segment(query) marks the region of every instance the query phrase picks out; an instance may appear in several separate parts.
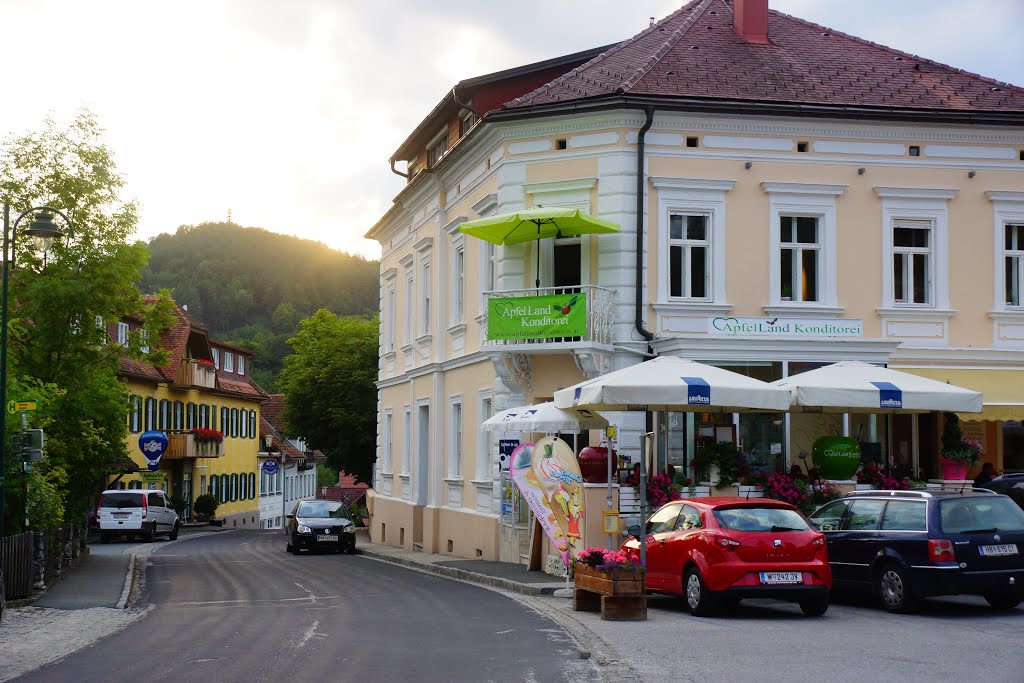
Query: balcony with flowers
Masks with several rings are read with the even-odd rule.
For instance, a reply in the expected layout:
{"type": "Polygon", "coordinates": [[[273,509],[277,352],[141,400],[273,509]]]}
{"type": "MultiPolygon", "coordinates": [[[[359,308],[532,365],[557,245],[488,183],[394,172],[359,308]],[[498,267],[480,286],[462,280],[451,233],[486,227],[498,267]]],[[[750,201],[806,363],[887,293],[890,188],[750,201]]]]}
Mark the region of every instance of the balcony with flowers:
{"type": "Polygon", "coordinates": [[[178,370],[176,378],[176,384],[184,386],[205,388],[210,389],[216,388],[216,370],[213,361],[206,359],[184,358],[178,370]]]}
{"type": "Polygon", "coordinates": [[[223,434],[218,430],[201,428],[186,430],[165,430],[168,437],[168,447],[163,456],[164,460],[206,458],[216,458],[224,456],[223,441],[223,434]]]}

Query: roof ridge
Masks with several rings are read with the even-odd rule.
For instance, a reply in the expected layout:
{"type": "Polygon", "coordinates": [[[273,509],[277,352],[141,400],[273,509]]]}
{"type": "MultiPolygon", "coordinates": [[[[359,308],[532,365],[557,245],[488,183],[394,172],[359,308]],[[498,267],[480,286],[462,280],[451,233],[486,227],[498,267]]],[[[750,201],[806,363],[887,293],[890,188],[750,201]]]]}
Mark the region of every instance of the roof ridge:
{"type": "Polygon", "coordinates": [[[811,27],[822,29],[832,34],[852,40],[858,43],[871,46],[905,58],[910,58],[934,66],[950,70],[956,73],[976,78],[986,82],[1001,86],[1007,86],[1024,93],[1024,87],[1008,82],[1001,81],[957,67],[900,50],[892,47],[850,34],[798,17],[776,10],[769,10],[771,14],[779,15],[811,27]]]}
{"type": "MultiPolygon", "coordinates": [[[[655,66],[660,60],[686,33],[696,22],[697,20],[715,0],[700,0],[700,4],[692,10],[690,15],[664,42],[647,61],[644,65],[636,69],[632,75],[621,83],[619,89],[624,94],[655,66]]],[[[660,21],[655,23],[643,32],[634,37],[635,39],[668,21],[694,3],[688,3],[660,21]]]]}
{"type": "MultiPolygon", "coordinates": [[[[701,3],[708,4],[714,0],[692,0],[661,20],[656,22],[632,37],[622,41],[588,61],[563,74],[557,78],[542,85],[502,105],[502,109],[508,109],[525,103],[537,96],[542,94],[563,83],[586,68],[599,63],[609,56],[632,44],[657,28],[663,23],[694,6],[701,3]]],[[[619,84],[621,89],[623,84],[619,84]]]]}

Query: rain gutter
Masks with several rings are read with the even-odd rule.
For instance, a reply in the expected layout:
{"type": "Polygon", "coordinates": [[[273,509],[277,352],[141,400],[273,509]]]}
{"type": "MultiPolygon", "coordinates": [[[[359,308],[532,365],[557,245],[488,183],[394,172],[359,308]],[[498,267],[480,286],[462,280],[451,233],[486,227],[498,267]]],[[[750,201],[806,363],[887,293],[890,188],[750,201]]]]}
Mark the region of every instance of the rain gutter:
{"type": "Polygon", "coordinates": [[[652,125],[654,118],[654,106],[649,106],[644,108],[646,118],[643,126],[639,129],[637,141],[636,232],[635,316],[634,324],[637,331],[647,342],[651,342],[655,335],[645,328],[643,317],[644,229],[644,193],[646,176],[645,171],[645,135],[652,125]]]}

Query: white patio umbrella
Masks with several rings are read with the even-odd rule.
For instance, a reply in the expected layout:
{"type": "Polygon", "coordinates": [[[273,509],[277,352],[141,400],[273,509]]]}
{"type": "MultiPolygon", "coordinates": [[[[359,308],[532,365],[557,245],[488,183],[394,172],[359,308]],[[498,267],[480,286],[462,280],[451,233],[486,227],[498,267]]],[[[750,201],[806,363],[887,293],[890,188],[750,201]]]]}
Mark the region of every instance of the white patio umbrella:
{"type": "Polygon", "coordinates": [[[793,412],[805,411],[841,413],[907,413],[937,411],[980,413],[982,409],[982,394],[965,388],[858,361],[844,361],[772,382],[773,386],[790,391],[793,412]]]}
{"type": "Polygon", "coordinates": [[[788,391],[758,380],[721,368],[671,356],[662,356],[618,370],[555,392],[554,404],[561,408],[585,407],[594,409],[626,411],[715,412],[742,412],[751,410],[784,411],[790,407],[790,397],[788,391]]]}
{"type": "Polygon", "coordinates": [[[482,431],[492,432],[563,433],[579,433],[585,430],[605,428],[608,424],[607,420],[596,412],[582,408],[561,409],[556,407],[551,401],[534,405],[512,408],[496,414],[481,424],[482,431]]]}

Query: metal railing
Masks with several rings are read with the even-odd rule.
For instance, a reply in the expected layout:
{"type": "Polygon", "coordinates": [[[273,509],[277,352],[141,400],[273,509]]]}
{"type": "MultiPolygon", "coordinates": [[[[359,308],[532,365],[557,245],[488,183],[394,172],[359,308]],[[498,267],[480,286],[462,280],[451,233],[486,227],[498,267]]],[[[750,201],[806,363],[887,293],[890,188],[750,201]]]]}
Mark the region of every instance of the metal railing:
{"type": "Polygon", "coordinates": [[[613,318],[615,303],[615,290],[593,285],[582,285],[570,287],[548,287],[484,292],[484,310],[482,322],[482,343],[491,346],[524,346],[540,344],[563,343],[584,341],[602,344],[611,344],[613,340],[613,318]],[[583,294],[586,298],[586,333],[580,337],[553,337],[522,339],[489,339],[488,334],[488,313],[490,300],[498,298],[504,299],[569,294],[583,294]]]}

